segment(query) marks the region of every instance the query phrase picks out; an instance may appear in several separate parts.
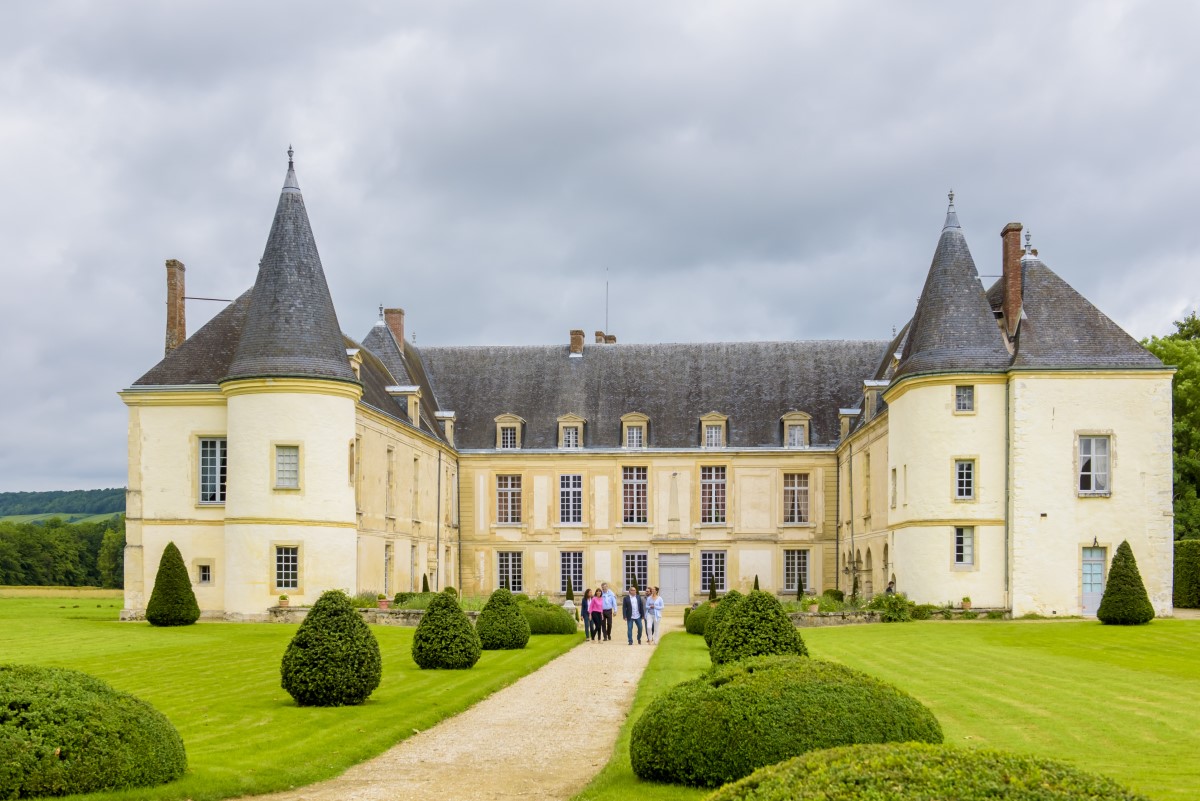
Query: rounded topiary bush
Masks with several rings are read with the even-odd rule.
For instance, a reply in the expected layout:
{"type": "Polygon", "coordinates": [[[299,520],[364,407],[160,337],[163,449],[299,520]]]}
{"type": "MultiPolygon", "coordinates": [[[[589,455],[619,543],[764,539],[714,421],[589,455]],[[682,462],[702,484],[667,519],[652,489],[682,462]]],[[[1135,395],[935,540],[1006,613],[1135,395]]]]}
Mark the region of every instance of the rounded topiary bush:
{"type": "Polygon", "coordinates": [[[714,637],[730,611],[741,600],[745,597],[738,590],[729,590],[719,603],[713,608],[708,617],[703,634],[707,645],[711,648],[714,637]]]}
{"type": "Polygon", "coordinates": [[[142,700],[113,689],[103,681],[77,671],[22,665],[0,665],[0,799],[83,793],[159,785],[181,777],[188,763],[182,739],[166,717],[142,700]]]}
{"type": "Polygon", "coordinates": [[[501,588],[494,591],[478,616],[475,627],[483,650],[508,650],[525,648],[530,636],[530,626],[509,589],[501,588]]]}
{"type": "Polygon", "coordinates": [[[521,602],[519,607],[522,615],[530,627],[531,633],[535,635],[556,634],[572,634],[578,630],[578,625],[572,614],[565,609],[551,603],[543,597],[521,602]]]}
{"type": "Polygon", "coordinates": [[[814,750],[856,743],[900,742],[914,740],[941,743],[943,734],[933,714],[919,702],[893,686],[842,665],[794,656],[758,657],[711,670],[705,676],[676,686],[653,701],[633,727],[629,752],[634,771],[641,779],[713,787],[744,777],[760,767],[814,750]]]}
{"type": "Polygon", "coordinates": [[[445,593],[437,593],[430,601],[414,634],[411,652],[414,661],[421,669],[469,669],[477,663],[481,655],[480,638],[455,598],[445,593]]]}
{"type": "Polygon", "coordinates": [[[300,706],[342,706],[362,704],[380,684],[382,667],[379,645],[347,594],[339,590],[331,590],[322,594],[310,610],[288,646],[281,663],[281,685],[300,706]]]}
{"type": "Polygon", "coordinates": [[[778,600],[772,594],[762,591],[753,591],[729,611],[714,639],[710,651],[710,656],[714,664],[725,664],[749,657],[777,654],[807,655],[807,649],[800,634],[778,600]]]}
{"type": "Polygon", "coordinates": [[[1111,564],[1103,596],[1097,611],[1097,617],[1103,624],[1138,625],[1150,622],[1155,615],[1131,549],[1127,541],[1122,541],[1115,554],[1111,564]]]}
{"type": "Polygon", "coordinates": [[[187,570],[179,550],[173,542],[169,542],[161,557],[152,592],[146,608],[146,619],[154,626],[177,626],[193,624],[199,619],[200,611],[187,570]]]}
{"type": "Polygon", "coordinates": [[[1200,540],[1179,540],[1175,544],[1173,603],[1176,608],[1200,608],[1200,540]]]}
{"type": "Polygon", "coordinates": [[[814,752],[762,769],[709,795],[705,801],[856,801],[866,798],[876,801],[927,801],[931,799],[954,799],[958,801],[1085,801],[1148,801],[1106,778],[1090,774],[1059,762],[1036,757],[986,750],[964,749],[915,743],[884,745],[859,745],[814,752]]]}
{"type": "Polygon", "coordinates": [[[704,635],[708,620],[714,609],[713,605],[707,602],[703,602],[697,607],[691,610],[690,614],[686,615],[685,620],[685,629],[689,634],[704,635]]]}

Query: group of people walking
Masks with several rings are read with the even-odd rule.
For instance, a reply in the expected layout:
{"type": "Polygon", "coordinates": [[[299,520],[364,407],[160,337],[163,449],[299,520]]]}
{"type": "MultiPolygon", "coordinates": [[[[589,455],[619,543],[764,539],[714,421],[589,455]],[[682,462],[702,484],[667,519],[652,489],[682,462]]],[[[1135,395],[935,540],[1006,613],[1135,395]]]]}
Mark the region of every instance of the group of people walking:
{"type": "MultiPolygon", "coordinates": [[[[643,642],[644,631],[647,643],[657,642],[664,603],[657,587],[650,587],[646,594],[640,594],[636,585],[630,585],[627,594],[621,600],[621,614],[627,625],[627,643],[633,645],[635,627],[638,645],[643,642]]],[[[617,603],[616,595],[605,581],[599,588],[586,590],[582,600],[585,636],[591,641],[601,640],[606,641],[611,640],[613,619],[617,603]]]]}

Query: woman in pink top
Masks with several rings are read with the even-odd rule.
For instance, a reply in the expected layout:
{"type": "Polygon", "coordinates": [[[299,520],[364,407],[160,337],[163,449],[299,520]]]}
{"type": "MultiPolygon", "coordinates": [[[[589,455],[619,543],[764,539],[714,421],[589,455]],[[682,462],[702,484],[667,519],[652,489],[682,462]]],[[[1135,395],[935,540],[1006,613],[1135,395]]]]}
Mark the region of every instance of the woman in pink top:
{"type": "Polygon", "coordinates": [[[601,589],[596,589],[589,602],[588,611],[591,616],[592,624],[591,639],[595,640],[600,636],[603,629],[603,599],[601,589]]]}

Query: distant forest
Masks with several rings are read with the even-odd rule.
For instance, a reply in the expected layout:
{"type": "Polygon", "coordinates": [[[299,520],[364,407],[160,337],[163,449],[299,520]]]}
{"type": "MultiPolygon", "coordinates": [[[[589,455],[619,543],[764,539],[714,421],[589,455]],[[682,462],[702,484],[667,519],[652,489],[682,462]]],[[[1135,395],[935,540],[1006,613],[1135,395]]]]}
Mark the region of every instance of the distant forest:
{"type": "Polygon", "coordinates": [[[111,488],[109,489],[30,492],[0,492],[0,516],[57,513],[69,514],[73,513],[93,515],[97,514],[120,513],[125,512],[125,488],[111,488]]]}
{"type": "Polygon", "coordinates": [[[103,522],[66,523],[57,518],[35,523],[0,521],[0,585],[96,586],[118,588],[123,587],[123,563],[125,539],[125,517],[121,514],[103,522]]]}

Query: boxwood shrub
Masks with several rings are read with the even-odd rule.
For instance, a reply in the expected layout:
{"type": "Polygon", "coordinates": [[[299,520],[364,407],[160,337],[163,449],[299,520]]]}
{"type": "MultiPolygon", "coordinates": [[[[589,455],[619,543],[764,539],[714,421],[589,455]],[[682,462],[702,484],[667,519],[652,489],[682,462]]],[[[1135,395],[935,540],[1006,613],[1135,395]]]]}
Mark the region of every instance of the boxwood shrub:
{"type": "Polygon", "coordinates": [[[455,598],[445,593],[436,593],[430,601],[414,634],[411,652],[414,661],[421,669],[469,669],[477,663],[481,655],[481,643],[478,635],[455,598]]]}
{"type": "Polygon", "coordinates": [[[0,665],[0,799],[84,793],[159,785],[181,777],[187,769],[186,753],[181,737],[167,718],[141,699],[116,691],[100,679],[72,670],[22,665],[0,665]]]}
{"type": "Polygon", "coordinates": [[[523,596],[516,596],[520,602],[520,612],[530,627],[531,633],[535,635],[554,634],[572,634],[578,630],[578,624],[571,613],[565,609],[550,602],[546,598],[527,599],[523,596]]]}
{"type": "Polygon", "coordinates": [[[146,608],[146,618],[152,625],[161,627],[191,625],[199,619],[200,611],[191,583],[190,577],[179,550],[173,542],[169,542],[161,557],[152,592],[146,608]]]}
{"type": "Polygon", "coordinates": [[[936,605],[932,604],[917,604],[912,609],[911,615],[913,620],[930,620],[935,612],[940,608],[936,605]]]}
{"type": "Polygon", "coordinates": [[[1200,608],[1200,540],[1192,539],[1176,541],[1175,546],[1173,601],[1175,607],[1184,608],[1200,608]]]}
{"type": "Polygon", "coordinates": [[[881,622],[906,622],[913,619],[913,608],[915,604],[907,598],[906,594],[900,593],[888,594],[887,593],[875,595],[868,604],[868,608],[879,612],[881,622]]]}
{"type": "Polygon", "coordinates": [[[1092,801],[1149,801],[1104,777],[1093,775],[1058,762],[1037,757],[979,749],[964,749],[916,743],[881,745],[859,745],[812,752],[762,769],[709,795],[705,801],[857,801],[868,798],[872,801],[926,801],[930,799],[954,799],[958,801],[1092,801]]]}
{"type": "Polygon", "coordinates": [[[711,648],[713,640],[719,628],[731,609],[741,600],[745,597],[736,588],[728,591],[718,604],[713,608],[709,615],[705,626],[704,637],[707,645],[711,648]]]}
{"type": "Polygon", "coordinates": [[[1132,551],[1126,539],[1119,545],[1110,567],[1104,593],[1097,611],[1097,617],[1102,623],[1120,625],[1141,625],[1151,621],[1155,615],[1132,551]]]}
{"type": "Polygon", "coordinates": [[[844,602],[845,598],[844,592],[838,589],[827,589],[822,594],[839,603],[844,602]]]}
{"type": "Polygon", "coordinates": [[[281,685],[300,706],[344,706],[362,704],[380,684],[382,667],[379,645],[349,596],[341,590],[331,590],[323,593],[310,610],[286,649],[281,665],[281,685]]]}
{"type": "Polygon", "coordinates": [[[700,678],[679,685],[656,698],[633,726],[629,752],[634,773],[644,780],[713,787],[747,776],[758,768],[813,750],[855,743],[900,742],[914,740],[941,743],[943,734],[933,714],[921,703],[896,688],[870,676],[839,664],[792,656],[757,657],[714,669],[700,678]]]}
{"type": "Polygon", "coordinates": [[[494,591],[478,616],[475,626],[483,650],[504,650],[523,649],[528,642],[530,635],[530,626],[520,609],[516,600],[511,592],[503,587],[494,591]]]}
{"type": "Polygon", "coordinates": [[[728,612],[710,648],[710,656],[714,664],[725,664],[749,657],[778,654],[807,655],[807,649],[799,632],[774,595],[764,591],[753,591],[728,612]]]}
{"type": "Polygon", "coordinates": [[[685,617],[685,629],[689,634],[704,635],[709,617],[714,609],[713,605],[706,601],[690,611],[692,612],[685,617]]]}

